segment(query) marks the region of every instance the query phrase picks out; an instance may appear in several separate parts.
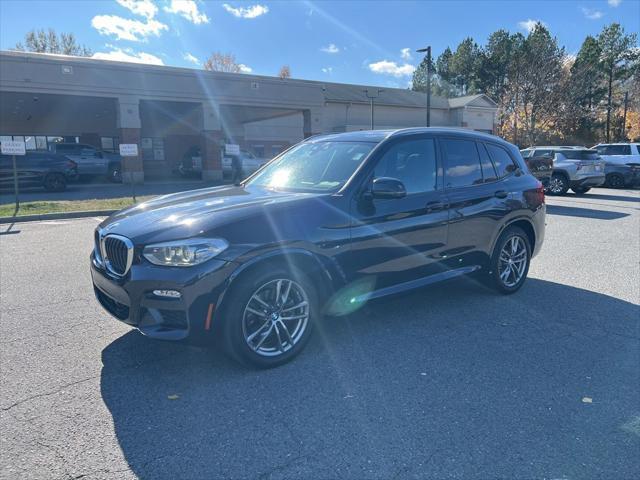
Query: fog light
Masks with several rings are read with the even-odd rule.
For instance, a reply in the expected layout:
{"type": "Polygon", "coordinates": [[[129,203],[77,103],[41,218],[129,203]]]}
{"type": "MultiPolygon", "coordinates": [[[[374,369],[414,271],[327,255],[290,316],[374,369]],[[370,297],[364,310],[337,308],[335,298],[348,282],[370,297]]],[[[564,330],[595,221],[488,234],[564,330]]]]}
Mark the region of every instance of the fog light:
{"type": "Polygon", "coordinates": [[[181,297],[181,293],[179,291],[173,290],[154,290],[153,293],[155,296],[173,298],[179,298],[181,297]]]}

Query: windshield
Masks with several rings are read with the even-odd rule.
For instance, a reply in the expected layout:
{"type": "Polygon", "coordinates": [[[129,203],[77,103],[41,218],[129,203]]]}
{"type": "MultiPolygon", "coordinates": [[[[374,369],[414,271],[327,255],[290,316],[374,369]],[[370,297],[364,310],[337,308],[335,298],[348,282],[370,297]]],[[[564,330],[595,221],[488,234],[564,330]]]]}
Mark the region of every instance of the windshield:
{"type": "Polygon", "coordinates": [[[376,144],[364,142],[329,142],[303,143],[288,151],[271,163],[246,184],[279,189],[322,191],[330,192],[335,191],[342,187],[366,157],[376,144]]]}

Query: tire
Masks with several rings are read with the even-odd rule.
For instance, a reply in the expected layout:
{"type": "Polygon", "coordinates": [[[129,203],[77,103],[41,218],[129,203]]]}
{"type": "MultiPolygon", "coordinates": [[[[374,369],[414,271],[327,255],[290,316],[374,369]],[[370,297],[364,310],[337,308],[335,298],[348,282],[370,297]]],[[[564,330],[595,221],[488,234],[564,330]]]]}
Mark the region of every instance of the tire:
{"type": "Polygon", "coordinates": [[[584,194],[591,190],[591,188],[589,187],[572,187],[571,189],[574,193],[579,195],[584,194]]]}
{"type": "Polygon", "coordinates": [[[261,369],[277,367],[292,360],[303,350],[312,333],[314,323],[319,316],[318,296],[312,282],[300,271],[294,268],[271,267],[253,271],[236,279],[236,287],[232,287],[223,312],[222,328],[223,348],[235,360],[244,365],[261,369]],[[273,300],[280,287],[280,305],[273,300]],[[283,320],[286,316],[291,317],[287,320],[283,320]],[[284,296],[288,298],[282,303],[284,296]]]}
{"type": "Polygon", "coordinates": [[[551,178],[548,185],[546,193],[552,196],[558,196],[566,194],[569,188],[569,183],[567,177],[563,174],[558,173],[554,173],[551,178]]]}
{"type": "Polygon", "coordinates": [[[122,177],[121,166],[117,164],[116,164],[109,166],[108,177],[109,181],[113,183],[122,183],[122,177]]]}
{"type": "Polygon", "coordinates": [[[496,290],[504,294],[513,294],[521,288],[527,276],[530,264],[531,256],[531,246],[527,234],[519,227],[513,226],[507,228],[500,236],[494,249],[490,262],[490,268],[488,274],[489,285],[496,290]],[[517,258],[513,265],[508,265],[504,262],[505,257],[517,258]],[[513,241],[519,246],[517,251],[512,256],[513,246],[513,241]],[[523,264],[517,263],[519,258],[524,260],[523,264]],[[505,275],[508,267],[512,273],[505,275]]]}
{"type": "Polygon", "coordinates": [[[625,185],[624,177],[622,175],[615,173],[613,173],[606,176],[606,183],[605,181],[606,186],[610,187],[611,188],[623,188],[625,185]]]}
{"type": "Polygon", "coordinates": [[[43,183],[45,190],[52,192],[60,192],[66,190],[66,179],[63,174],[55,173],[51,173],[46,176],[43,183]]]}

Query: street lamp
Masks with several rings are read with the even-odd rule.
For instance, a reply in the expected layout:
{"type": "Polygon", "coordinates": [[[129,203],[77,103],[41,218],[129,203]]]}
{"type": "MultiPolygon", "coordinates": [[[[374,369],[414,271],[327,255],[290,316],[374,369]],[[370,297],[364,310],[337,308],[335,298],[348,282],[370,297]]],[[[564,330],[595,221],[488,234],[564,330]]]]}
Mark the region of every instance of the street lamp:
{"type": "Polygon", "coordinates": [[[426,46],[428,47],[416,50],[417,53],[426,53],[427,61],[427,103],[426,122],[426,126],[430,128],[430,120],[431,98],[431,46],[426,46]]]}
{"type": "Polygon", "coordinates": [[[371,130],[374,130],[374,99],[378,97],[380,93],[384,91],[385,90],[379,89],[374,89],[375,93],[374,94],[370,94],[370,90],[369,89],[365,90],[364,91],[366,96],[370,101],[371,123],[371,130]]]}

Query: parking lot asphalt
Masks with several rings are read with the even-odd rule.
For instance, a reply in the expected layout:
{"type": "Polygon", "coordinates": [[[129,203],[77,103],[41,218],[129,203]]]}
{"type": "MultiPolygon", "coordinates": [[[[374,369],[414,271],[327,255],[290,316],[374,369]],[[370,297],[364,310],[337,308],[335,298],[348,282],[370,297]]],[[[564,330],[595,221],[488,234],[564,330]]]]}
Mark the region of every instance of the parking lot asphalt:
{"type": "Polygon", "coordinates": [[[132,478],[151,479],[254,478],[390,479],[428,478],[640,479],[640,196],[638,191],[597,189],[587,195],[548,199],[547,235],[541,254],[533,260],[527,284],[515,296],[500,296],[466,278],[371,304],[351,316],[326,319],[323,329],[295,362],[270,371],[252,371],[239,367],[217,352],[150,340],[107,315],[94,300],[87,264],[96,219],[22,224],[11,228],[18,233],[0,235],[0,479],[132,478]]]}

